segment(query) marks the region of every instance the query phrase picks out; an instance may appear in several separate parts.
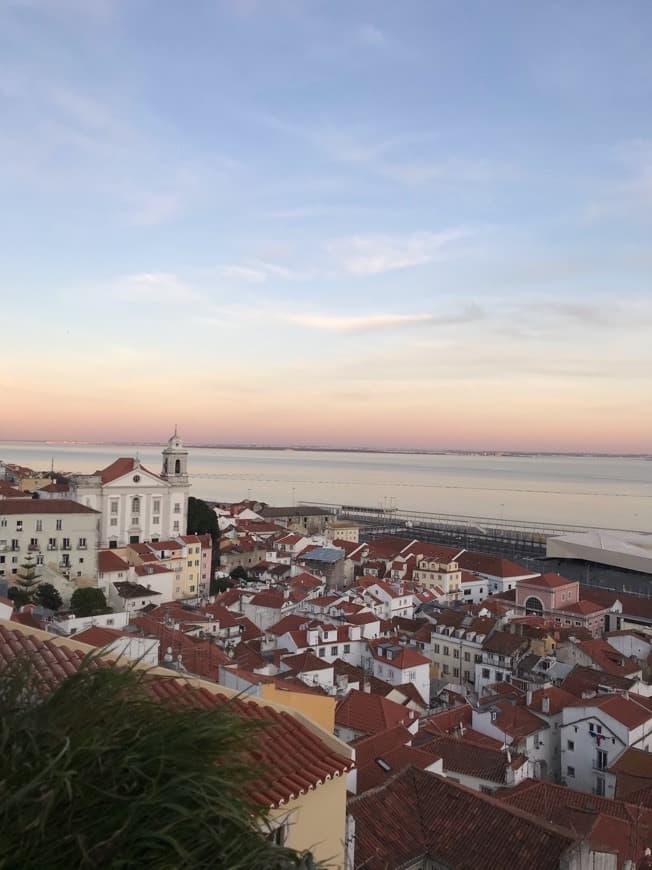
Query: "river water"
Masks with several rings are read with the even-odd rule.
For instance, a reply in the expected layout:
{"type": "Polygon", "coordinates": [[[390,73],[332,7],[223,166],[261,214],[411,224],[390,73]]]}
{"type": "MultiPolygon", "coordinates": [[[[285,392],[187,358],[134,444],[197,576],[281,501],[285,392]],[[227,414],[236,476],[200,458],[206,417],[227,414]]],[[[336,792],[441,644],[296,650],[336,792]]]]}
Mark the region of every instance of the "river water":
{"type": "MultiPolygon", "coordinates": [[[[330,502],[376,507],[381,506],[437,512],[531,521],[569,523],[610,528],[652,531],[652,460],[620,457],[429,455],[277,450],[190,448],[189,468],[193,496],[230,502],[249,497],[279,506],[304,501],[330,502]]],[[[161,468],[161,446],[136,447],[22,442],[0,442],[0,460],[42,469],[54,464],[56,470],[88,473],[105,466],[119,456],[139,455],[143,464],[158,473],[161,468]]]]}

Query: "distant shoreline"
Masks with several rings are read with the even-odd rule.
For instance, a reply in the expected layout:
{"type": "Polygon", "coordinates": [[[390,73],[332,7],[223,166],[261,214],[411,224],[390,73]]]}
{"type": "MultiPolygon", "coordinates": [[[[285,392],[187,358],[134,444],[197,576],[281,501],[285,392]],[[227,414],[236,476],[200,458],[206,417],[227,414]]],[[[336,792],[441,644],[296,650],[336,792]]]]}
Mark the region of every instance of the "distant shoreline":
{"type": "MultiPolygon", "coordinates": [[[[435,456],[439,455],[526,458],[550,457],[585,458],[614,458],[652,460],[652,453],[624,453],[529,450],[482,450],[397,448],[385,447],[344,447],[296,445],[234,444],[189,443],[186,447],[194,449],[235,450],[289,452],[311,452],[395,455],[435,456]]],[[[35,440],[0,441],[0,445],[17,443],[29,445],[80,447],[144,447],[161,448],[161,443],[129,441],[111,441],[110,442],[35,440]]]]}

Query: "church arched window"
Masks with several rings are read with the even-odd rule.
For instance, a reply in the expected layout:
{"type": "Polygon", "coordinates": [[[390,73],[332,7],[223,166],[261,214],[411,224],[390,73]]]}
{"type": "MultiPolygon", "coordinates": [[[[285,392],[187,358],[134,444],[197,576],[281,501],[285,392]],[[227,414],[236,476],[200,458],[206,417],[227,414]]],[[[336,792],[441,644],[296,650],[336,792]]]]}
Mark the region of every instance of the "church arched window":
{"type": "Polygon", "coordinates": [[[175,474],[180,474],[181,472],[181,463],[180,459],[176,459],[175,464],[175,474]]]}
{"type": "Polygon", "coordinates": [[[140,511],[140,498],[135,496],[132,500],[132,513],[137,515],[140,511]]]}

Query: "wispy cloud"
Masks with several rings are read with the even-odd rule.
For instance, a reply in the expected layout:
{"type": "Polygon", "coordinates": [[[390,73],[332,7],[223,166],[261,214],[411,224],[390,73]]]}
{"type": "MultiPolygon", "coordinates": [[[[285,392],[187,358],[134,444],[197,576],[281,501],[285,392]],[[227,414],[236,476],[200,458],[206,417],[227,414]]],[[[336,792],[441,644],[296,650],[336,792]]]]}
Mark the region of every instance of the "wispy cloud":
{"type": "Polygon", "coordinates": [[[198,301],[202,296],[199,292],[186,284],[176,274],[166,273],[140,273],[120,278],[113,292],[120,299],[131,302],[152,305],[159,304],[174,305],[185,304],[198,301]]]}
{"type": "Polygon", "coordinates": [[[358,35],[361,42],[367,45],[378,47],[383,47],[387,45],[389,41],[387,36],[380,28],[373,24],[369,23],[365,23],[359,28],[358,35]]]}
{"type": "Polygon", "coordinates": [[[426,264],[432,261],[459,240],[469,235],[468,231],[459,228],[437,233],[426,232],[403,236],[376,235],[372,236],[355,236],[327,243],[326,249],[341,269],[355,275],[373,275],[395,270],[426,264]]]}
{"type": "Polygon", "coordinates": [[[230,265],[219,268],[220,275],[228,280],[232,279],[238,281],[242,281],[255,284],[265,282],[267,277],[263,270],[247,266],[233,265],[230,265]]]}
{"type": "Polygon", "coordinates": [[[482,319],[485,315],[484,310],[476,304],[471,304],[459,312],[443,315],[425,312],[417,313],[374,313],[362,315],[331,315],[306,313],[285,315],[282,319],[306,327],[320,330],[346,332],[363,332],[411,327],[421,325],[449,325],[467,323],[482,319]]]}

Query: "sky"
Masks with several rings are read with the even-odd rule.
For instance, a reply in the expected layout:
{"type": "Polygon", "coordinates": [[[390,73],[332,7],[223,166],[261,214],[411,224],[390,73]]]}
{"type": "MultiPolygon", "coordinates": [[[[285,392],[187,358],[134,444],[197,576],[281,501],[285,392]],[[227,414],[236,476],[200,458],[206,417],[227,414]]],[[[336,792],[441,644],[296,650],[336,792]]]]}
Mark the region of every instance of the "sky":
{"type": "Polygon", "coordinates": [[[175,424],[190,443],[650,452],[652,428],[652,55],[649,50],[652,10],[649,0],[524,3],[519,0],[30,0],[0,0],[0,439],[163,440],[175,424]]]}

